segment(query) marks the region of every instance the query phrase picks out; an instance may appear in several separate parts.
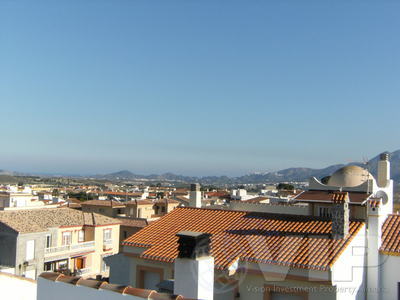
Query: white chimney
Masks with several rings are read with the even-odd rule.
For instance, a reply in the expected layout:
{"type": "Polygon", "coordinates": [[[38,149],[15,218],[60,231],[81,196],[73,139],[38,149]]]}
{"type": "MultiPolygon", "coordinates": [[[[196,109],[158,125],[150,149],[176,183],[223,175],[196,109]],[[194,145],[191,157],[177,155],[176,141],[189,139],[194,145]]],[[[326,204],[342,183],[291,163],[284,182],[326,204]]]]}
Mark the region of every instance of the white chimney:
{"type": "Polygon", "coordinates": [[[193,299],[212,300],[214,291],[214,258],[210,256],[210,234],[204,233],[186,231],[182,231],[177,234],[179,238],[178,243],[178,257],[175,261],[174,268],[174,273],[175,277],[174,282],[174,295],[181,295],[186,298],[193,299]]]}
{"type": "Polygon", "coordinates": [[[390,169],[389,154],[387,153],[383,153],[380,155],[380,159],[378,163],[378,186],[381,187],[385,187],[389,184],[390,178],[390,169]]]}
{"type": "Polygon", "coordinates": [[[190,199],[190,206],[193,207],[201,208],[202,204],[202,197],[200,189],[200,184],[196,183],[197,184],[191,184],[190,199]]]}

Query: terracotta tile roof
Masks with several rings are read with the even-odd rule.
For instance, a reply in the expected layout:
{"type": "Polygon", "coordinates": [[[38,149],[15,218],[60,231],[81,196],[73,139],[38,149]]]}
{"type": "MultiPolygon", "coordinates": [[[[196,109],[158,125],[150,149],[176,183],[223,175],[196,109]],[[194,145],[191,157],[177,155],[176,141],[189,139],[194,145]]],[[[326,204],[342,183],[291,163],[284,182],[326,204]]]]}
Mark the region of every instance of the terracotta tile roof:
{"type": "Polygon", "coordinates": [[[162,198],[164,199],[158,199],[153,203],[166,203],[166,202],[170,204],[179,204],[180,202],[176,200],[167,198],[162,198]]]}
{"type": "Polygon", "coordinates": [[[189,195],[189,190],[183,189],[178,189],[176,190],[171,192],[172,195],[189,195]]]}
{"type": "Polygon", "coordinates": [[[148,225],[148,221],[146,219],[140,218],[116,218],[121,222],[121,226],[134,227],[138,227],[142,228],[147,226],[148,225]]]}
{"type": "MultiPolygon", "coordinates": [[[[334,194],[339,192],[337,191],[326,191],[308,190],[310,191],[305,191],[299,194],[293,198],[294,201],[309,202],[332,202],[334,197],[334,194]]],[[[368,199],[371,195],[370,193],[358,192],[348,192],[349,199],[349,203],[352,204],[358,204],[360,205],[367,201],[368,199]]]]}
{"type": "Polygon", "coordinates": [[[333,264],[355,235],[365,224],[360,221],[350,221],[350,234],[345,239],[331,239],[331,221],[315,217],[270,214],[264,213],[194,208],[177,208],[170,213],[123,241],[123,245],[148,248],[141,254],[142,258],[172,263],[177,256],[177,240],[176,233],[183,230],[208,233],[212,234],[212,254],[215,259],[216,269],[226,269],[238,259],[251,262],[258,262],[310,269],[326,270],[333,264]]]}
{"type": "Polygon", "coordinates": [[[218,191],[214,192],[206,192],[205,195],[207,195],[209,197],[217,197],[226,198],[230,198],[230,193],[226,191],[218,191]]]}
{"type": "Polygon", "coordinates": [[[190,200],[191,199],[181,196],[177,196],[174,198],[178,200],[177,201],[184,204],[188,204],[190,200]]]}
{"type": "Polygon", "coordinates": [[[84,201],[80,204],[83,206],[94,206],[115,207],[125,207],[125,204],[120,202],[107,200],[91,200],[87,201],[84,201]]]}
{"type": "Polygon", "coordinates": [[[50,228],[66,226],[79,226],[88,225],[92,226],[99,225],[120,224],[118,220],[95,213],[86,213],[70,208],[46,208],[42,209],[19,210],[11,211],[0,211],[0,222],[5,224],[9,227],[20,233],[37,232],[41,232],[46,231],[50,228]]]}
{"type": "Polygon", "coordinates": [[[79,204],[83,201],[78,200],[80,199],[74,198],[69,198],[65,201],[71,203],[79,203],[79,204]]]}
{"type": "Polygon", "coordinates": [[[78,209],[79,207],[79,209],[83,206],[79,203],[72,203],[66,202],[68,203],[61,204],[61,207],[66,207],[78,209]]]}
{"type": "Polygon", "coordinates": [[[382,228],[382,244],[380,250],[382,252],[389,255],[393,255],[400,256],[400,215],[393,214],[388,216],[382,228]]]}
{"type": "Polygon", "coordinates": [[[381,199],[374,198],[370,198],[368,202],[370,207],[375,208],[379,207],[381,203],[381,199]]]}
{"type": "Polygon", "coordinates": [[[114,196],[124,196],[139,197],[143,195],[143,192],[136,192],[132,193],[126,192],[122,192],[106,191],[102,191],[97,193],[100,194],[114,196]]]}
{"type": "Polygon", "coordinates": [[[127,296],[129,300],[131,296],[146,299],[163,299],[190,300],[178,295],[170,295],[159,293],[154,290],[148,290],[144,289],[134,288],[130,286],[123,285],[111,284],[105,281],[94,280],[90,279],[84,279],[80,277],[74,277],[65,275],[60,273],[50,272],[43,272],[39,277],[43,279],[55,282],[62,282],[68,284],[101,290],[107,290],[127,296]]]}
{"type": "Polygon", "coordinates": [[[332,202],[335,203],[342,203],[348,201],[349,201],[349,197],[348,192],[334,192],[332,195],[332,202]]]}
{"type": "Polygon", "coordinates": [[[133,205],[153,205],[154,203],[153,201],[145,199],[146,200],[135,200],[126,202],[124,203],[128,206],[133,205]]]}

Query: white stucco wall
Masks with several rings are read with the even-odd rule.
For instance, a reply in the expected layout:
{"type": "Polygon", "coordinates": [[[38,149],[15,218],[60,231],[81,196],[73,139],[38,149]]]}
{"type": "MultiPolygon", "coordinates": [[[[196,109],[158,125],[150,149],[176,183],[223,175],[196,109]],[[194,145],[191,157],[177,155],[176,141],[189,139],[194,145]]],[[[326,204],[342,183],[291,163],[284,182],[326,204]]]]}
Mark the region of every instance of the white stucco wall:
{"type": "Polygon", "coordinates": [[[248,274],[244,278],[240,283],[239,291],[240,293],[240,299],[251,300],[263,300],[265,296],[265,286],[275,286],[278,291],[281,288],[287,287],[288,289],[300,291],[308,292],[308,300],[337,300],[336,296],[335,287],[320,284],[311,282],[293,281],[287,281],[289,280],[282,281],[258,275],[248,274]]]}
{"type": "Polygon", "coordinates": [[[248,211],[264,212],[271,213],[282,214],[305,215],[311,215],[312,213],[311,206],[307,205],[286,205],[280,204],[258,203],[252,203],[236,201],[231,201],[229,209],[233,210],[248,211]]]}
{"type": "Polygon", "coordinates": [[[72,284],[60,282],[56,282],[39,277],[38,282],[38,289],[37,300],[72,300],[70,299],[79,300],[143,300],[143,298],[138,297],[129,295],[125,295],[112,291],[93,288],[88,287],[84,286],[76,286],[72,284]]]}
{"type": "Polygon", "coordinates": [[[214,283],[214,258],[208,256],[194,259],[179,258],[175,261],[174,268],[175,279],[174,286],[174,294],[183,296],[190,299],[205,299],[209,300],[213,299],[213,291],[212,287],[214,283]]]}
{"type": "Polygon", "coordinates": [[[336,286],[337,290],[337,300],[365,300],[365,290],[367,277],[366,260],[367,251],[365,225],[347,247],[332,267],[332,284],[336,286]]]}
{"type": "Polygon", "coordinates": [[[381,263],[381,275],[380,273],[381,285],[380,294],[382,300],[397,299],[398,291],[398,282],[400,282],[400,256],[380,255],[381,263]]]}
{"type": "Polygon", "coordinates": [[[33,280],[5,273],[0,272],[0,299],[15,300],[36,300],[37,283],[33,280]]]}

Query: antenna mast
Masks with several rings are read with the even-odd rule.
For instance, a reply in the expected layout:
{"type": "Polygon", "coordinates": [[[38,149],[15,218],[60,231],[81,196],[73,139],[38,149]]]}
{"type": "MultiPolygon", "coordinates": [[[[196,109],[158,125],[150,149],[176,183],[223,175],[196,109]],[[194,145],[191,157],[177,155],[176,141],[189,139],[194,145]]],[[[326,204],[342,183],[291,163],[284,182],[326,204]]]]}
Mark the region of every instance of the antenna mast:
{"type": "Polygon", "coordinates": [[[371,192],[370,181],[370,173],[371,175],[370,168],[370,164],[369,160],[365,157],[363,158],[365,167],[368,172],[367,177],[367,192],[369,193],[371,192]]]}

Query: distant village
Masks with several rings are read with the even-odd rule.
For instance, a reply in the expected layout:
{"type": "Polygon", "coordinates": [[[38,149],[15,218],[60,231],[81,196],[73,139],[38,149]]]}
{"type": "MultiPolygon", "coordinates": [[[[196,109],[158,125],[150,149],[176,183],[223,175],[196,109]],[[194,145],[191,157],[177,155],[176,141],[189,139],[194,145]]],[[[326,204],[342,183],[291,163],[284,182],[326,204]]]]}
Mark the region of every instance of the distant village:
{"type": "Polygon", "coordinates": [[[312,177],[306,182],[289,182],[219,186],[164,182],[94,181],[65,178],[38,179],[25,177],[22,183],[5,183],[0,186],[0,285],[3,291],[14,294],[13,299],[35,300],[66,299],[380,299],[396,299],[400,293],[400,206],[394,199],[393,181],[390,174],[390,156],[384,152],[380,157],[376,177],[364,168],[356,165],[345,166],[324,179],[312,177]]]}

